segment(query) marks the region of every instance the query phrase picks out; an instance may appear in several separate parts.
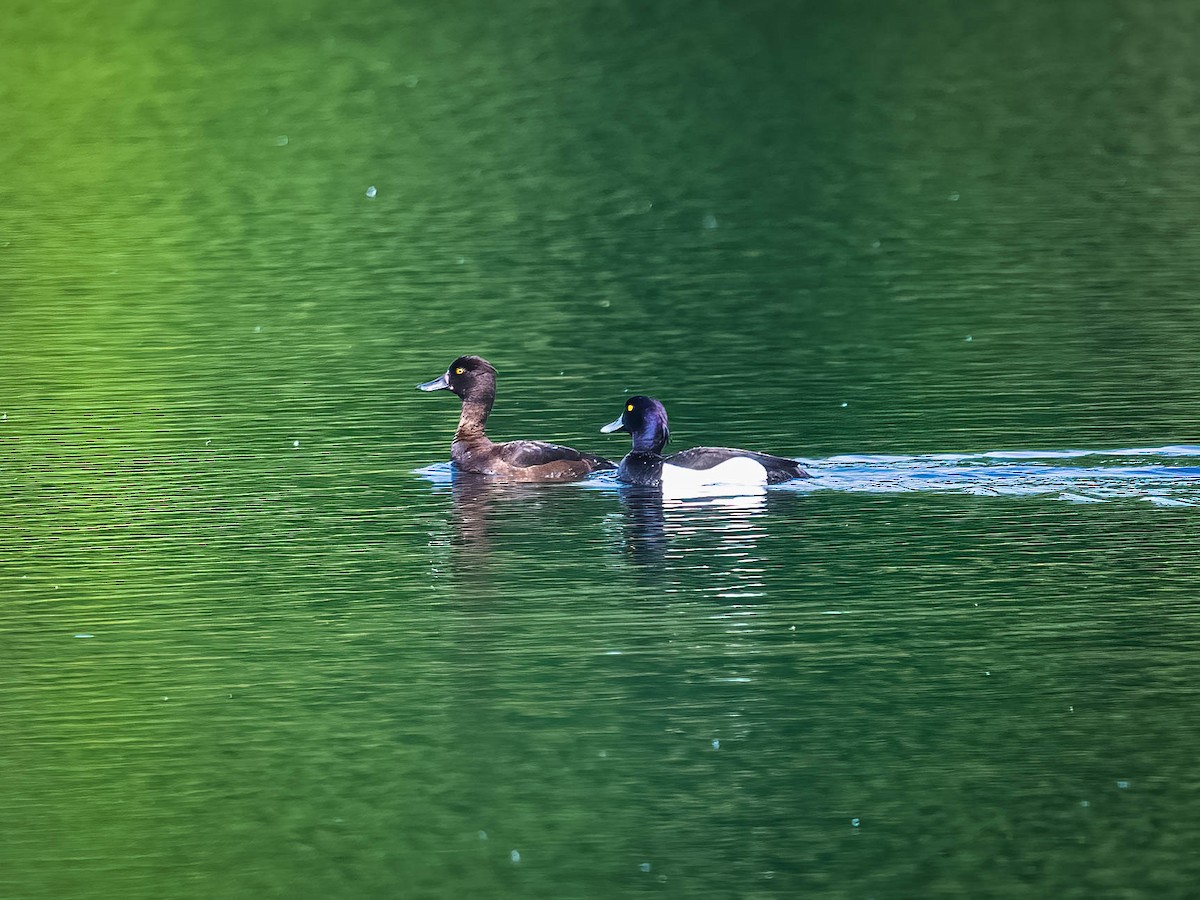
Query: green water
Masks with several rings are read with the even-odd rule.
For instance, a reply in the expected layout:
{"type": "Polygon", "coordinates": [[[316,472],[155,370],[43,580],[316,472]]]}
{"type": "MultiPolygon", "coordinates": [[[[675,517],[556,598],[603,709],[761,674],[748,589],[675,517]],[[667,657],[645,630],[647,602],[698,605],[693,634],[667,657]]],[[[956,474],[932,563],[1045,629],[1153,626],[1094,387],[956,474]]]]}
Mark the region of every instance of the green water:
{"type": "Polygon", "coordinates": [[[661,397],[678,447],[731,443],[799,457],[1199,443],[1200,281],[1200,8],[1190,3],[442,3],[336,3],[10,3],[0,24],[0,896],[7,898],[718,897],[1188,897],[1200,879],[1197,526],[1194,508],[922,492],[780,491],[744,504],[651,504],[587,486],[439,486],[413,472],[448,459],[456,403],[412,390],[463,352],[486,355],[501,372],[493,436],[548,438],[619,457],[626,444],[598,433],[630,391],[661,397]]]}

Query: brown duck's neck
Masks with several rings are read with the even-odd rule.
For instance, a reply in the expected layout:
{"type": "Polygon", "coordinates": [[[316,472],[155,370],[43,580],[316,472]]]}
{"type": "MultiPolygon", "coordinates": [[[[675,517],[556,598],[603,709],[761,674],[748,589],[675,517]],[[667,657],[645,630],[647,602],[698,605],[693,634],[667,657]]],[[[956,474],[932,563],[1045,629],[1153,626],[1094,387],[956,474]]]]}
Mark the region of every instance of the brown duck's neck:
{"type": "Polygon", "coordinates": [[[475,442],[482,440],[487,440],[484,430],[485,424],[494,402],[494,391],[485,394],[469,396],[463,400],[459,423],[455,435],[455,441],[462,441],[475,442]]]}

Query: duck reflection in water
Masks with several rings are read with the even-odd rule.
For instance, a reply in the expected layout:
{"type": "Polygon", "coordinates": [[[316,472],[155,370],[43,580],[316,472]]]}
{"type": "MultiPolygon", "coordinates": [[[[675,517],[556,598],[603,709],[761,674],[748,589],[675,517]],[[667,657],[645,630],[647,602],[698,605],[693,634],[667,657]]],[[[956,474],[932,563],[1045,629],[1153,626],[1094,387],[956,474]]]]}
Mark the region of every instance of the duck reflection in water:
{"type": "Polygon", "coordinates": [[[788,495],[776,497],[769,492],[682,499],[670,498],[657,489],[601,482],[575,487],[510,482],[458,471],[440,489],[449,488],[452,500],[448,541],[450,571],[460,577],[489,581],[509,564],[524,568],[527,579],[539,580],[544,565],[559,572],[562,556],[546,554],[547,541],[572,547],[569,558],[586,569],[602,563],[588,554],[598,509],[610,504],[615,495],[621,509],[601,516],[608,545],[639,571],[670,588],[698,581],[695,586],[706,592],[744,591],[752,594],[760,590],[764,564],[757,546],[766,532],[768,505],[795,499],[788,495]]]}
{"type": "Polygon", "coordinates": [[[757,544],[765,529],[768,497],[765,493],[756,493],[683,499],[666,496],[654,489],[636,486],[622,486],[617,492],[623,509],[622,549],[625,556],[636,565],[671,570],[706,567],[719,572],[724,566],[714,564],[714,560],[739,560],[757,555],[757,544]]]}
{"type": "Polygon", "coordinates": [[[475,474],[454,471],[452,477],[439,482],[438,490],[449,488],[452,502],[448,520],[449,534],[443,544],[449,552],[448,567],[453,572],[508,581],[529,588],[550,583],[566,574],[566,569],[593,570],[597,560],[594,552],[602,545],[598,527],[605,510],[612,507],[610,497],[598,491],[582,490],[574,485],[512,482],[475,474]]]}
{"type": "Polygon", "coordinates": [[[548,489],[545,485],[498,480],[485,475],[457,472],[453,476],[450,487],[453,508],[451,546],[456,549],[455,559],[463,564],[465,570],[487,570],[492,558],[497,526],[500,520],[512,521],[512,510],[519,509],[523,517],[536,516],[542,499],[548,489]]]}

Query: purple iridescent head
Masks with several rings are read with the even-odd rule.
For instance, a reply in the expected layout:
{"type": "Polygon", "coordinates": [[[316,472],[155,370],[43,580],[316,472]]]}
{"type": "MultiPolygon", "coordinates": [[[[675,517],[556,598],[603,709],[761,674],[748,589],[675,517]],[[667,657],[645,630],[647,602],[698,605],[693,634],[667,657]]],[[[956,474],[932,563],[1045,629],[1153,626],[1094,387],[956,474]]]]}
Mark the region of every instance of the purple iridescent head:
{"type": "Polygon", "coordinates": [[[669,441],[670,433],[666,410],[658,400],[647,396],[636,395],[626,401],[624,410],[620,418],[600,429],[605,433],[624,431],[631,434],[634,450],[648,450],[659,454],[669,441]]]}

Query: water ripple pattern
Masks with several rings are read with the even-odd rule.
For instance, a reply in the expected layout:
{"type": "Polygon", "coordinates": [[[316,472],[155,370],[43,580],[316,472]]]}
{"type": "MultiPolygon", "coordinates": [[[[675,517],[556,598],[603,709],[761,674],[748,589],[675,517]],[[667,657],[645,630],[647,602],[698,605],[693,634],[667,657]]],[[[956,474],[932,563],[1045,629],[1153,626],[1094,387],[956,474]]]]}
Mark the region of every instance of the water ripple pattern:
{"type": "Polygon", "coordinates": [[[1194,505],[1200,498],[1200,446],[1166,446],[1162,447],[1103,450],[1026,450],[992,451],[977,454],[877,455],[842,455],[821,459],[801,459],[813,478],[780,486],[782,490],[874,492],[920,491],[1009,496],[1042,495],[1079,503],[1137,499],[1160,505],[1194,505]]]}
{"type": "MultiPolygon", "coordinates": [[[[797,458],[812,477],[774,486],[770,490],[801,492],[831,491],[880,493],[921,492],[1006,496],[1044,496],[1076,503],[1137,500],[1164,506],[1190,506],[1200,503],[1200,446],[1175,445],[1159,447],[1100,450],[1001,450],[976,453],[945,453],[914,455],[843,454],[820,459],[797,458]]],[[[441,489],[450,486],[454,477],[449,463],[438,463],[415,471],[441,489]]],[[[586,487],[605,488],[621,487],[611,476],[601,474],[583,483],[586,487]]]]}

